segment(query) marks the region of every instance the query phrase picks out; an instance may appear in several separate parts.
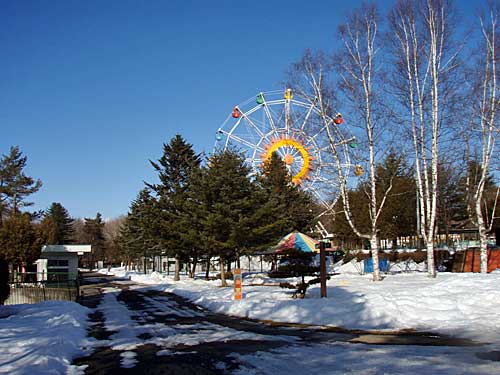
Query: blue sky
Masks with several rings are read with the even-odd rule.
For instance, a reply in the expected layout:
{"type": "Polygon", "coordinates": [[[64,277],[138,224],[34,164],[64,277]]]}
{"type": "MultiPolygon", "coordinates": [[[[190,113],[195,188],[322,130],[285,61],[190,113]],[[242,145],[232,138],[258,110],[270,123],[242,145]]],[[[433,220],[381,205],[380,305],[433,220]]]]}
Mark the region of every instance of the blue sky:
{"type": "MultiPolygon", "coordinates": [[[[235,105],[261,91],[278,89],[288,66],[299,58],[306,48],[331,50],[335,44],[336,29],[344,14],[361,1],[259,1],[245,2],[223,1],[14,1],[3,1],[0,16],[1,57],[0,62],[0,153],[7,153],[10,145],[18,145],[28,158],[28,174],[41,179],[45,186],[33,197],[36,209],[45,209],[53,202],[60,202],[75,217],[91,217],[99,211],[107,218],[125,214],[131,201],[143,186],[143,180],[154,181],[155,177],[148,160],[160,157],[163,143],[179,132],[200,152],[211,152],[216,131],[235,105]]],[[[393,1],[378,1],[385,8],[393,1]]]]}

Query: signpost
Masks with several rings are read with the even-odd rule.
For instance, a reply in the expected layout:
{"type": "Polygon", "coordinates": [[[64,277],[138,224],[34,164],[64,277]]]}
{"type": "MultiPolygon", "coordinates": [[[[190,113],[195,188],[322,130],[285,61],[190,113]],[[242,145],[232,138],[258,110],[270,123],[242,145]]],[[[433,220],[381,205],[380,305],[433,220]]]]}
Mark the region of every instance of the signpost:
{"type": "Polygon", "coordinates": [[[234,284],[234,299],[237,300],[241,300],[242,298],[242,278],[241,271],[239,268],[233,270],[234,284]]]}

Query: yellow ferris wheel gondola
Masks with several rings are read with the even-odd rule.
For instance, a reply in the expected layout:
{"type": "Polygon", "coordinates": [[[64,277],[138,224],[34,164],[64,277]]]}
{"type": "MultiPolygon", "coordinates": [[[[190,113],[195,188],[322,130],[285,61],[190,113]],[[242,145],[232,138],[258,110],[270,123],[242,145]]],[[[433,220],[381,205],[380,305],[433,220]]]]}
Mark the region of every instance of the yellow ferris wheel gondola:
{"type": "Polygon", "coordinates": [[[364,171],[363,167],[360,165],[356,165],[354,169],[354,174],[359,177],[359,176],[363,175],[364,171]]]}

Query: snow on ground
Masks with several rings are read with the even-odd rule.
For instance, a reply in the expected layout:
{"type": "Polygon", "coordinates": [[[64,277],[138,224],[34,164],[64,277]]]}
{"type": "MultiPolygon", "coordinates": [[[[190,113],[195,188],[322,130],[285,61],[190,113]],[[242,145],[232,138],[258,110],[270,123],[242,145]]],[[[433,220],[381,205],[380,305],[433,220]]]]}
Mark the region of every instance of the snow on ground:
{"type": "Polygon", "coordinates": [[[90,340],[86,338],[88,324],[87,315],[91,310],[76,303],[61,301],[49,301],[36,304],[27,304],[4,306],[0,306],[0,373],[17,374],[65,373],[74,371],[76,369],[70,366],[72,359],[87,353],[83,348],[91,346],[90,340]]]}
{"type": "Polygon", "coordinates": [[[499,366],[498,362],[481,360],[475,356],[474,350],[469,348],[432,347],[385,345],[355,345],[348,343],[332,342],[327,344],[306,346],[293,345],[265,352],[247,355],[234,354],[230,355],[240,364],[240,368],[233,373],[239,375],[268,375],[283,374],[292,375],[315,374],[343,374],[350,373],[367,375],[382,374],[388,375],[411,374],[456,375],[485,375],[498,374],[499,366]]]}
{"type": "Polygon", "coordinates": [[[381,282],[371,282],[371,275],[343,274],[332,277],[328,282],[328,298],[321,300],[319,284],[310,288],[306,299],[291,299],[291,291],[271,285],[283,280],[270,279],[264,274],[249,274],[244,277],[244,299],[240,301],[233,301],[233,288],[219,288],[220,281],[193,280],[186,278],[174,283],[171,278],[155,273],[148,275],[141,275],[121,270],[113,270],[118,275],[127,275],[134,281],[161,286],[162,290],[175,293],[187,298],[197,304],[214,311],[233,315],[273,321],[334,326],[352,329],[385,330],[412,329],[446,334],[488,342],[500,343],[500,274],[440,273],[436,279],[429,279],[425,273],[405,273],[389,275],[381,282]]]}
{"type": "MultiPolygon", "coordinates": [[[[169,349],[181,344],[190,346],[202,343],[235,340],[271,340],[290,339],[286,337],[267,336],[248,332],[242,332],[215,324],[205,322],[194,324],[167,324],[154,322],[154,316],[172,316],[166,320],[176,321],[175,317],[194,318],[204,315],[179,305],[174,301],[165,297],[150,298],[145,295],[143,297],[145,304],[144,310],[133,310],[127,309],[126,304],[116,299],[121,289],[111,287],[103,289],[104,297],[96,309],[104,314],[104,325],[107,330],[113,332],[109,340],[102,341],[101,345],[108,345],[114,350],[123,350],[122,368],[132,368],[136,363],[134,350],[141,345],[152,344],[162,347],[162,354],[170,353],[169,349]]],[[[143,289],[143,287],[130,285],[130,289],[143,289]]]]}

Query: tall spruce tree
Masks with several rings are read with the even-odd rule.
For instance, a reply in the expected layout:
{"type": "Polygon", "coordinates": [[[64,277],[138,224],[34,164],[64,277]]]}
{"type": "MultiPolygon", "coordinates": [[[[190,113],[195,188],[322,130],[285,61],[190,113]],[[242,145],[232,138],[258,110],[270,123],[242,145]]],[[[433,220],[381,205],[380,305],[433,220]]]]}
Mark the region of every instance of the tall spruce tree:
{"type": "Polygon", "coordinates": [[[41,239],[47,244],[52,244],[57,245],[72,243],[74,233],[73,226],[74,221],[70,216],[67,210],[59,203],[54,202],[46,211],[40,225],[41,239]]]}
{"type": "Polygon", "coordinates": [[[136,199],[132,202],[127,216],[123,225],[120,230],[120,234],[118,242],[123,253],[122,253],[126,261],[130,262],[134,259],[143,258],[143,269],[146,273],[147,265],[147,259],[159,251],[161,244],[161,240],[159,231],[160,225],[158,221],[159,215],[159,209],[157,201],[152,197],[149,189],[145,188],[140,191],[136,199]]]}
{"type": "Polygon", "coordinates": [[[281,236],[295,230],[302,231],[308,231],[314,224],[315,216],[312,199],[308,194],[300,190],[292,181],[292,177],[288,171],[285,164],[277,154],[273,153],[270,159],[264,162],[261,175],[258,179],[259,185],[263,188],[268,200],[273,204],[275,215],[273,216],[275,225],[281,228],[281,236]]]}
{"type": "Polygon", "coordinates": [[[225,266],[227,261],[236,257],[243,244],[242,240],[245,235],[245,227],[249,227],[245,219],[250,217],[254,208],[252,197],[254,187],[249,177],[249,168],[245,165],[244,158],[238,153],[231,151],[213,154],[209,159],[208,167],[203,168],[202,178],[194,185],[200,204],[203,208],[202,223],[203,229],[202,237],[212,254],[219,257],[220,263],[222,286],[227,286],[225,278],[225,266]]]}
{"type": "Polygon", "coordinates": [[[175,258],[176,262],[174,281],[180,280],[180,261],[188,259],[193,248],[192,235],[190,233],[188,199],[193,174],[200,166],[200,157],[194,151],[192,145],[186,142],[181,135],[177,134],[169,143],[163,145],[163,154],[157,162],[149,161],[159,176],[159,183],[155,184],[146,183],[157,195],[160,214],[158,218],[160,222],[161,247],[171,256],[175,258]]]}
{"type": "Polygon", "coordinates": [[[0,162],[0,225],[4,217],[11,212],[17,213],[22,206],[29,206],[34,203],[24,200],[30,195],[38,191],[42,185],[41,180],[36,180],[24,173],[24,169],[27,163],[27,157],[23,155],[18,146],[11,147],[8,155],[2,155],[0,162]]]}

